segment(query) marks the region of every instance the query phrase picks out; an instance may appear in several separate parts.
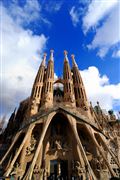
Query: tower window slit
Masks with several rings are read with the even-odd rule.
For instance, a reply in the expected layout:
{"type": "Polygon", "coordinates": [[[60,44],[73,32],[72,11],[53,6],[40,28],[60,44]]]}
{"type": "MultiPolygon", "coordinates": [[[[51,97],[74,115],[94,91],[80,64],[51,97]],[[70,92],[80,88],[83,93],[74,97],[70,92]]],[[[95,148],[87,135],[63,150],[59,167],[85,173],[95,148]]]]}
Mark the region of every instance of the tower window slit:
{"type": "Polygon", "coordinates": [[[79,87],[78,90],[79,98],[81,98],[81,95],[79,87]]]}
{"type": "Polygon", "coordinates": [[[77,94],[77,97],[79,97],[78,88],[76,90],[77,94]]]}
{"type": "Polygon", "coordinates": [[[33,92],[33,97],[35,97],[36,87],[34,87],[33,92]]]}
{"type": "Polygon", "coordinates": [[[49,72],[49,68],[47,74],[47,80],[49,78],[50,70],[49,72]]]}
{"type": "Polygon", "coordinates": [[[52,77],[51,76],[51,67],[49,70],[49,77],[48,78],[52,77]]]}
{"type": "Polygon", "coordinates": [[[40,82],[42,82],[42,76],[43,72],[40,77],[40,82]]]}
{"type": "Polygon", "coordinates": [[[47,93],[48,91],[49,81],[48,83],[47,81],[47,93]]]}
{"type": "Polygon", "coordinates": [[[35,89],[35,93],[34,96],[36,97],[37,92],[38,88],[38,85],[35,89]]]}
{"type": "Polygon", "coordinates": [[[38,74],[37,78],[37,82],[39,82],[40,78],[40,74],[38,74]]]}
{"type": "Polygon", "coordinates": [[[71,93],[71,87],[69,82],[69,90],[71,93]]]}
{"type": "Polygon", "coordinates": [[[82,97],[84,97],[83,90],[81,87],[81,91],[82,97]]]}
{"type": "Polygon", "coordinates": [[[40,91],[41,87],[39,85],[38,92],[37,96],[39,97],[40,95],[40,91]]]}

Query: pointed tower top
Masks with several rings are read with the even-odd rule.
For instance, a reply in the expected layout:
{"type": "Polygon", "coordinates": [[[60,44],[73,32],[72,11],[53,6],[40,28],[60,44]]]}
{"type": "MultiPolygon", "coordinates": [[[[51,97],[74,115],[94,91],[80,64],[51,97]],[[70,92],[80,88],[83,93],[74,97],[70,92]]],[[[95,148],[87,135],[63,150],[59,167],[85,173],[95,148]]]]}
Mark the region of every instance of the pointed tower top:
{"type": "Polygon", "coordinates": [[[74,67],[78,67],[75,60],[75,55],[73,54],[71,55],[72,61],[73,68],[74,67]]]}
{"type": "Polygon", "coordinates": [[[52,60],[54,60],[53,56],[54,50],[52,48],[50,51],[50,60],[54,61],[52,60]]]}
{"type": "Polygon", "coordinates": [[[68,57],[67,56],[68,52],[65,50],[64,49],[65,60],[68,61],[68,57]]]}
{"type": "Polygon", "coordinates": [[[44,53],[43,58],[41,65],[45,66],[47,53],[44,53]]]}

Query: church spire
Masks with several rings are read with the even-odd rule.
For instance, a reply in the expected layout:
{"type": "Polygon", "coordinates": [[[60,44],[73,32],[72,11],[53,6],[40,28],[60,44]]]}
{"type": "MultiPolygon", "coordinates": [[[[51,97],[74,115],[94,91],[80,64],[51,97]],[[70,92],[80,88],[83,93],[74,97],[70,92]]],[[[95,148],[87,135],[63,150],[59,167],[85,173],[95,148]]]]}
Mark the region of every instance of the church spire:
{"type": "Polygon", "coordinates": [[[64,83],[64,102],[73,106],[75,106],[75,99],[74,95],[73,82],[71,71],[67,55],[67,51],[65,49],[64,53],[64,57],[65,55],[64,60],[64,71],[63,75],[64,83]]]}
{"type": "Polygon", "coordinates": [[[32,91],[30,99],[30,115],[36,114],[39,110],[40,105],[41,101],[41,95],[43,86],[43,82],[45,71],[46,58],[47,54],[45,52],[43,58],[43,59],[39,68],[38,72],[36,76],[35,81],[33,85],[32,91]]]}
{"type": "Polygon", "coordinates": [[[86,94],[84,85],[82,79],[81,75],[75,60],[75,56],[72,54],[71,56],[72,60],[72,64],[73,78],[74,88],[76,100],[76,106],[79,107],[83,108],[84,110],[88,110],[88,103],[86,94]]]}
{"type": "Polygon", "coordinates": [[[43,94],[42,105],[45,105],[43,106],[48,107],[52,105],[53,103],[53,91],[54,75],[54,59],[53,54],[54,50],[50,50],[50,58],[48,62],[48,65],[46,71],[45,79],[44,83],[43,94]]]}

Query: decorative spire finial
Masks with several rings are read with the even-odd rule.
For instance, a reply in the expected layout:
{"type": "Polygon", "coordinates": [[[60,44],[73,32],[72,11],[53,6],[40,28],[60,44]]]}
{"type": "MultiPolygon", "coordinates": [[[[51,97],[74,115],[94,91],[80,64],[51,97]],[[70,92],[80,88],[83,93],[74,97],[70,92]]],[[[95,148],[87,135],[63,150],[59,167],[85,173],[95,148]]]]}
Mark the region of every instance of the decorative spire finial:
{"type": "Polygon", "coordinates": [[[47,53],[44,53],[43,58],[42,65],[45,66],[47,53]]]}
{"type": "Polygon", "coordinates": [[[78,67],[75,60],[75,55],[73,54],[71,55],[73,67],[78,67]]]}
{"type": "Polygon", "coordinates": [[[68,60],[68,59],[67,55],[69,53],[65,50],[64,49],[65,60],[69,61],[68,60]]]}
{"type": "Polygon", "coordinates": [[[48,53],[44,53],[43,57],[46,58],[47,54],[48,53]]]}
{"type": "Polygon", "coordinates": [[[75,57],[74,53],[73,55],[72,53],[71,58],[74,59],[75,57]]]}
{"type": "Polygon", "coordinates": [[[52,60],[54,60],[53,56],[54,50],[52,48],[50,51],[50,60],[54,61],[52,60]]]}

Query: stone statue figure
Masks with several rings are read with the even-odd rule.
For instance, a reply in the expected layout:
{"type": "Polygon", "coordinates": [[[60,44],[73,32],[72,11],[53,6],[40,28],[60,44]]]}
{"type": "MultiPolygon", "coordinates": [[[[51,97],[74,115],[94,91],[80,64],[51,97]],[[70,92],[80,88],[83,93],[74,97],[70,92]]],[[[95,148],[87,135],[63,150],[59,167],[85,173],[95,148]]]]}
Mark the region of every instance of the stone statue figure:
{"type": "Polygon", "coordinates": [[[15,179],[17,179],[21,180],[24,174],[24,172],[22,168],[21,170],[20,164],[17,162],[14,168],[13,169],[13,170],[10,175],[14,175],[15,179]]]}
{"type": "Polygon", "coordinates": [[[35,148],[37,140],[35,139],[33,134],[32,134],[29,146],[26,148],[26,154],[27,156],[31,154],[31,153],[35,148]]]}

